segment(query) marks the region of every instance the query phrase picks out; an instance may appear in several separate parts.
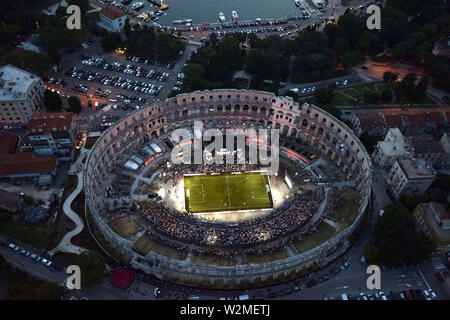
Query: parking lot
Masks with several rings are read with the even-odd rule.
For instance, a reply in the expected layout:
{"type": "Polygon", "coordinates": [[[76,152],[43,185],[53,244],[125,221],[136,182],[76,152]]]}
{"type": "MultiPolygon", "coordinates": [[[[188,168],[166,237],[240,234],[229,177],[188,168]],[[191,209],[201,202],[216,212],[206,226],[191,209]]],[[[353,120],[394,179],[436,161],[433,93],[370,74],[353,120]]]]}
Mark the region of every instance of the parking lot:
{"type": "MultiPolygon", "coordinates": [[[[76,79],[100,83],[134,92],[136,94],[143,94],[153,96],[158,96],[169,76],[169,72],[156,69],[155,66],[169,70],[173,69],[174,64],[161,64],[155,61],[142,60],[137,57],[129,57],[127,61],[141,62],[147,66],[145,67],[131,63],[126,64],[116,61],[111,61],[98,57],[90,56],[83,56],[81,62],[82,67],[72,67],[66,72],[66,76],[76,79]],[[97,71],[92,69],[106,70],[104,71],[97,71]]],[[[85,94],[89,87],[81,85],[76,85],[71,89],[85,94]]],[[[112,91],[98,88],[94,94],[106,97],[112,91]]]]}

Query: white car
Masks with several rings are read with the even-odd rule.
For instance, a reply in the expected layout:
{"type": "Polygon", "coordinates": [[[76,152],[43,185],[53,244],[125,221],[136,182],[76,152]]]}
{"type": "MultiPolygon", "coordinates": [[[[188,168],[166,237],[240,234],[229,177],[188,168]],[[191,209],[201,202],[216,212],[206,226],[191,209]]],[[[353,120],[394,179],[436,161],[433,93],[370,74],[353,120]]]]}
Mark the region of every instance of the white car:
{"type": "Polygon", "coordinates": [[[436,293],[432,290],[431,289],[427,291],[429,292],[429,293],[433,299],[436,299],[437,297],[436,293]]]}
{"type": "Polygon", "coordinates": [[[423,290],[423,293],[426,299],[427,300],[431,300],[432,299],[431,296],[427,290],[423,290]]]}
{"type": "Polygon", "coordinates": [[[19,251],[19,247],[16,245],[12,243],[11,242],[8,246],[9,248],[16,252],[19,251]]]}

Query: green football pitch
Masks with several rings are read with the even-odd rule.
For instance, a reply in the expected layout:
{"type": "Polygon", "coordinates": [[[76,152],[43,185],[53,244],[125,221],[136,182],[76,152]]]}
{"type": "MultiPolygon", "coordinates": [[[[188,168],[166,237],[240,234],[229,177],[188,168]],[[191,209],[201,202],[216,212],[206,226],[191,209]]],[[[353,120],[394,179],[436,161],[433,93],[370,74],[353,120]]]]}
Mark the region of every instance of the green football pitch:
{"type": "Polygon", "coordinates": [[[273,203],[268,176],[260,173],[241,173],[239,174],[202,175],[188,176],[184,176],[185,207],[188,212],[195,213],[225,211],[232,211],[273,208],[273,203]]]}

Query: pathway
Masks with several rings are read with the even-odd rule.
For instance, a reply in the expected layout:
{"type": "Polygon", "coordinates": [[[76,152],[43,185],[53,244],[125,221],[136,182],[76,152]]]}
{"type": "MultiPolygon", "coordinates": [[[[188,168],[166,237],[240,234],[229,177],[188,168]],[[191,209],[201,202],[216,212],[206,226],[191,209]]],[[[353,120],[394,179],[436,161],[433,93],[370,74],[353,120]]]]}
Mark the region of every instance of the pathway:
{"type": "Polygon", "coordinates": [[[75,223],[76,227],[71,231],[66,234],[58,245],[49,253],[52,255],[59,251],[68,253],[79,254],[86,250],[86,249],[78,246],[71,243],[71,239],[82,231],[84,227],[83,221],[77,213],[72,210],[71,205],[73,201],[79,194],[83,188],[83,182],[82,184],[83,176],[83,166],[81,163],[82,159],[87,155],[88,150],[82,148],[79,156],[76,162],[72,166],[69,173],[77,172],[77,186],[73,192],[67,197],[63,205],[63,212],[75,223]]]}

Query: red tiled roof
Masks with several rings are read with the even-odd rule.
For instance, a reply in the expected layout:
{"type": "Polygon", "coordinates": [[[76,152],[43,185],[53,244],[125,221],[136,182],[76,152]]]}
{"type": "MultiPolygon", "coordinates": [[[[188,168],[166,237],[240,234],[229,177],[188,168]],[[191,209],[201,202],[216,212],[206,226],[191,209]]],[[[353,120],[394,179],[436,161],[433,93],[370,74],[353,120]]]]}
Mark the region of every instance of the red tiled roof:
{"type": "Polygon", "coordinates": [[[10,146],[13,141],[13,139],[16,135],[11,132],[8,130],[1,130],[0,133],[0,156],[4,154],[9,153],[10,146]]]}
{"type": "Polygon", "coordinates": [[[430,124],[434,124],[438,127],[439,127],[443,126],[444,122],[444,120],[442,116],[440,111],[436,110],[437,111],[426,111],[422,112],[422,115],[425,120],[426,123],[430,124]]]}
{"type": "Polygon", "coordinates": [[[405,115],[402,117],[406,125],[423,128],[426,126],[426,122],[422,114],[416,114],[412,113],[414,114],[409,114],[405,115]]]}
{"type": "Polygon", "coordinates": [[[441,151],[441,147],[439,143],[440,142],[435,141],[431,136],[427,135],[421,135],[419,136],[413,136],[409,137],[409,139],[413,147],[416,154],[433,153],[440,153],[441,151]]]}
{"type": "Polygon", "coordinates": [[[383,117],[378,113],[367,113],[365,114],[358,114],[356,115],[358,118],[360,122],[360,126],[363,131],[368,130],[373,130],[382,129],[386,128],[383,117]]]}
{"type": "Polygon", "coordinates": [[[386,123],[389,128],[396,127],[400,128],[402,125],[402,119],[406,126],[424,128],[429,125],[440,127],[444,126],[445,120],[441,113],[441,109],[437,108],[428,108],[426,109],[410,109],[406,110],[400,109],[391,109],[380,111],[383,113],[386,120],[386,123]]]}
{"type": "Polygon", "coordinates": [[[55,170],[57,157],[56,155],[48,156],[37,156],[33,155],[33,152],[16,152],[18,153],[6,154],[0,157],[0,176],[19,175],[26,174],[49,173],[53,172],[55,170]]]}
{"type": "Polygon", "coordinates": [[[120,266],[118,266],[115,270],[110,280],[110,283],[122,289],[126,289],[131,283],[134,278],[134,273],[131,271],[124,268],[120,266]]]}
{"type": "Polygon", "coordinates": [[[30,135],[45,134],[51,133],[54,127],[57,131],[66,131],[70,130],[72,122],[73,116],[73,112],[64,112],[62,113],[36,113],[32,115],[28,122],[28,132],[30,135]]]}
{"type": "Polygon", "coordinates": [[[402,124],[402,121],[400,115],[396,114],[390,114],[392,115],[385,114],[384,117],[388,128],[401,128],[402,124]]]}
{"type": "Polygon", "coordinates": [[[101,14],[110,19],[113,20],[117,19],[127,14],[123,11],[119,9],[114,6],[110,5],[101,9],[100,14],[101,14]]]}

